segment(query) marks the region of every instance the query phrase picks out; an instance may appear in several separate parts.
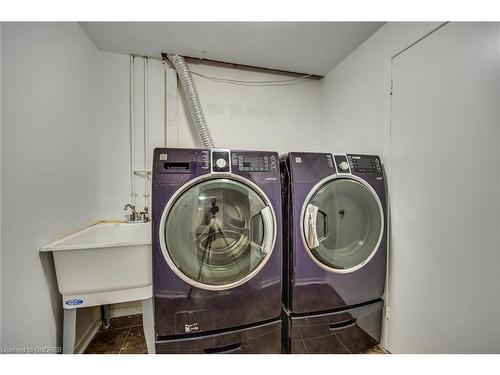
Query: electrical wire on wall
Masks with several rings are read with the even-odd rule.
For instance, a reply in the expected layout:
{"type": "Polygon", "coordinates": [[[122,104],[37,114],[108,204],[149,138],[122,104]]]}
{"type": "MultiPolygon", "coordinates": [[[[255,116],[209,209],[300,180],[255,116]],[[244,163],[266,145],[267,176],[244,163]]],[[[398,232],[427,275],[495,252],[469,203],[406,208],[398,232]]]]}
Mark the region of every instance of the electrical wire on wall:
{"type": "Polygon", "coordinates": [[[243,86],[286,86],[298,84],[308,82],[307,78],[311,77],[313,75],[309,74],[292,78],[280,80],[268,80],[250,81],[229,79],[212,76],[207,75],[192,71],[191,70],[191,74],[202,78],[220,83],[224,83],[229,84],[243,86]]]}
{"type": "MultiPolygon", "coordinates": [[[[276,80],[255,80],[251,81],[245,80],[239,80],[212,76],[192,71],[187,62],[185,57],[174,54],[170,54],[162,53],[163,61],[165,62],[169,61],[174,67],[177,73],[178,78],[182,86],[193,122],[204,148],[210,149],[215,147],[203,112],[194,80],[192,76],[195,75],[201,78],[220,83],[241,86],[267,87],[278,86],[290,86],[306,82],[314,75],[310,74],[297,75],[297,73],[280,71],[273,71],[282,74],[292,75],[295,77],[276,80]]],[[[254,70],[260,68],[249,67],[254,70]]],[[[270,69],[266,69],[269,73],[270,69]]]]}
{"type": "MultiPolygon", "coordinates": [[[[314,79],[321,78],[313,74],[305,74],[297,76],[299,73],[281,71],[277,71],[272,69],[246,66],[240,66],[244,68],[242,69],[249,68],[252,70],[261,70],[268,73],[293,75],[296,77],[278,80],[258,80],[252,81],[231,79],[213,76],[190,70],[190,74],[209,80],[220,83],[244,86],[283,86],[299,84],[309,82],[308,78],[314,79]]],[[[162,59],[154,58],[160,60],[165,64],[169,59],[167,53],[162,53],[162,59]]],[[[221,62],[212,61],[212,63],[217,64],[221,62]]],[[[184,59],[188,59],[190,57],[184,57],[184,59]]],[[[201,63],[205,62],[202,58],[201,63]]],[[[192,65],[186,62],[186,65],[192,65]]],[[[210,59],[205,61],[211,61],[210,59]]]]}

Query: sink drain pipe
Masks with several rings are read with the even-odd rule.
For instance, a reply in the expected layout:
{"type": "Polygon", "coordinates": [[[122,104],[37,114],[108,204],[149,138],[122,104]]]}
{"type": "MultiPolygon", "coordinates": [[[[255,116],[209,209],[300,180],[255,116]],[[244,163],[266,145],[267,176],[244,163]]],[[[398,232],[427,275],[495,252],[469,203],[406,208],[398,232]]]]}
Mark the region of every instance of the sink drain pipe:
{"type": "Polygon", "coordinates": [[[190,70],[183,56],[167,54],[167,58],[171,61],[175,68],[184,91],[192,118],[201,141],[204,148],[210,149],[215,147],[206,122],[201,106],[198,94],[190,70]]]}

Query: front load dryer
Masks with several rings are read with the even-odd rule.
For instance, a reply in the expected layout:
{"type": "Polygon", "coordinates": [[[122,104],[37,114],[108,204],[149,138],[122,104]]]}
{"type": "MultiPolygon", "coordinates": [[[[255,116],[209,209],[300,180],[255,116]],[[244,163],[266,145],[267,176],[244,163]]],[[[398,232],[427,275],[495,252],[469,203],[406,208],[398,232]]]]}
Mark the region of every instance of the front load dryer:
{"type": "Polygon", "coordinates": [[[386,271],[386,222],[385,181],[379,156],[370,155],[333,155],[329,153],[307,153],[291,152],[280,159],[283,189],[284,247],[283,297],[284,311],[284,346],[289,353],[340,353],[361,352],[380,341],[384,286],[386,271]]]}
{"type": "Polygon", "coordinates": [[[281,225],[281,195],[278,154],[271,152],[224,150],[157,148],[154,153],[152,200],[152,216],[153,274],[156,353],[279,353],[281,349],[281,272],[282,268],[281,225]]]}

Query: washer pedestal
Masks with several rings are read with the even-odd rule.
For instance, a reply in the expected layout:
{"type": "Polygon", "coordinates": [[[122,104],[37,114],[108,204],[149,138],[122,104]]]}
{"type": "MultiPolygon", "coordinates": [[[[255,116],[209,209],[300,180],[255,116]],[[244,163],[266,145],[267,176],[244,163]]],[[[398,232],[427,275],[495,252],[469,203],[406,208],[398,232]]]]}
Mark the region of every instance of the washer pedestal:
{"type": "Polygon", "coordinates": [[[159,339],[156,343],[156,353],[173,354],[181,354],[185,353],[194,354],[213,354],[217,353],[222,354],[281,354],[281,321],[277,320],[248,328],[236,329],[218,333],[204,333],[189,337],[175,338],[159,339]]]}
{"type": "Polygon", "coordinates": [[[379,300],[360,306],[331,312],[304,316],[294,316],[288,311],[283,312],[283,351],[292,354],[339,354],[362,353],[380,342],[383,301],[379,300]]]}

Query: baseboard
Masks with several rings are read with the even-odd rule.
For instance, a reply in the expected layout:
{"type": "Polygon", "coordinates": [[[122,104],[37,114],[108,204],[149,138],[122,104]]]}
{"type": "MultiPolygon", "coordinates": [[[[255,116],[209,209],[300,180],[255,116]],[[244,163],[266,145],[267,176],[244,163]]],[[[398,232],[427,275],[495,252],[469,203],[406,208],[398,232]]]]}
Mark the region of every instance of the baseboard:
{"type": "Polygon", "coordinates": [[[110,317],[113,318],[123,316],[133,315],[142,313],[142,305],[140,301],[132,301],[134,302],[130,302],[119,304],[117,304],[111,305],[110,317]]]}
{"type": "Polygon", "coordinates": [[[98,331],[101,325],[101,320],[100,313],[99,315],[94,322],[90,325],[88,329],[79,341],[75,346],[73,353],[78,354],[82,354],[85,350],[98,331]]]}

